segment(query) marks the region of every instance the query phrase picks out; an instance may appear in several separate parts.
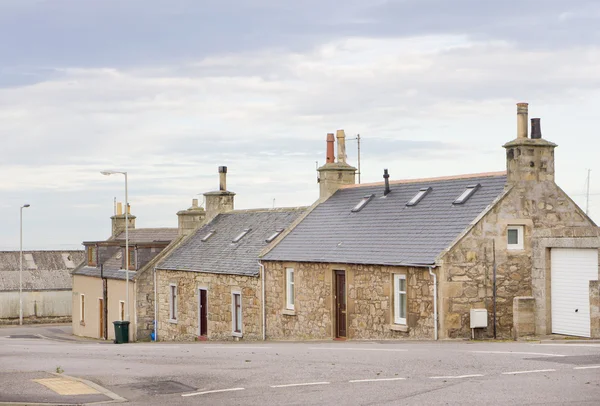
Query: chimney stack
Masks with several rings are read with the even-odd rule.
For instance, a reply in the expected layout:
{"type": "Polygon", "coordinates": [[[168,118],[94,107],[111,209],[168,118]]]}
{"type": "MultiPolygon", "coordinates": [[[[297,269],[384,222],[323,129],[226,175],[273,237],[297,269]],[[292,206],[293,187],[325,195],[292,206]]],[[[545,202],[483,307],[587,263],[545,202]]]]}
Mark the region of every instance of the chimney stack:
{"type": "Polygon", "coordinates": [[[198,199],[192,199],[192,206],[186,210],[184,210],[177,212],[178,220],[178,227],[179,235],[187,235],[189,234],[205,223],[206,213],[204,209],[198,206],[198,199]]]}
{"type": "MultiPolygon", "coordinates": [[[[116,237],[120,234],[125,231],[125,227],[126,221],[125,215],[123,211],[123,206],[121,202],[116,203],[116,215],[111,216],[112,230],[112,238],[116,237]]],[[[128,227],[130,229],[135,229],[135,221],[136,217],[130,214],[130,205],[125,209],[129,211],[127,213],[128,227]]]]}
{"type": "Polygon", "coordinates": [[[327,136],[327,140],[326,159],[326,163],[334,163],[335,161],[334,146],[335,138],[333,133],[328,133],[327,136]]]}
{"type": "Polygon", "coordinates": [[[389,178],[390,177],[388,171],[388,169],[384,169],[384,174],[383,176],[385,184],[384,195],[385,196],[386,196],[390,193],[389,178]]]}
{"type": "Polygon", "coordinates": [[[532,118],[531,121],[531,139],[540,139],[542,138],[541,129],[541,119],[539,118],[532,118]]]}
{"type": "Polygon", "coordinates": [[[346,164],[346,157],[347,159],[346,153],[345,138],[345,134],[344,130],[337,130],[336,136],[337,140],[337,144],[338,163],[346,164]]]}
{"type": "Polygon", "coordinates": [[[528,103],[517,103],[517,139],[528,139],[528,103]]]}
{"type": "Polygon", "coordinates": [[[219,166],[218,171],[220,175],[220,186],[219,190],[221,191],[225,191],[227,190],[226,186],[226,182],[227,166],[219,166]]]}

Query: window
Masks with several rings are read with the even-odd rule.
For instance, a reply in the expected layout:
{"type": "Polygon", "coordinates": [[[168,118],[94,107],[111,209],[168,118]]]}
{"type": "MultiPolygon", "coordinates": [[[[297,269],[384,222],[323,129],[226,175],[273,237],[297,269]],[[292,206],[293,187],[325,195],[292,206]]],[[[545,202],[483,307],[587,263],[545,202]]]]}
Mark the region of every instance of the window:
{"type": "Polygon", "coordinates": [[[350,211],[354,212],[358,212],[363,209],[372,198],[375,195],[371,194],[363,197],[361,201],[350,211]]]}
{"type": "Polygon", "coordinates": [[[96,258],[97,250],[95,246],[88,246],[87,252],[88,254],[88,265],[92,266],[96,265],[96,258]]]}
{"type": "Polygon", "coordinates": [[[524,230],[524,226],[508,226],[507,231],[507,248],[510,250],[520,250],[524,249],[523,240],[524,230]]]}
{"type": "Polygon", "coordinates": [[[400,274],[394,274],[394,323],[406,325],[407,300],[406,285],[406,275],[400,274]]]}
{"type": "Polygon", "coordinates": [[[283,231],[283,229],[279,229],[277,230],[265,240],[268,243],[272,242],[272,241],[280,235],[283,231]]]}
{"type": "Polygon", "coordinates": [[[124,321],[125,319],[125,302],[123,301],[119,301],[119,313],[120,321],[124,321]]]}
{"type": "Polygon", "coordinates": [[[169,285],[170,291],[170,321],[172,322],[176,322],[177,320],[177,285],[175,284],[171,284],[169,285]]]}
{"type": "Polygon", "coordinates": [[[467,186],[465,190],[463,192],[453,203],[454,204],[462,204],[466,202],[474,193],[474,192],[480,188],[480,184],[474,184],[476,185],[471,185],[467,186]]]}
{"type": "Polygon", "coordinates": [[[290,310],[294,310],[294,301],[295,297],[294,282],[294,268],[286,268],[286,308],[290,310]]]}
{"type": "Polygon", "coordinates": [[[215,230],[210,230],[209,233],[204,236],[201,240],[201,242],[205,242],[208,241],[209,238],[212,237],[212,236],[215,232],[215,230]]]}
{"type": "Polygon", "coordinates": [[[241,292],[232,292],[232,328],[234,336],[242,336],[242,313],[241,292]]]}
{"type": "Polygon", "coordinates": [[[129,247],[129,253],[128,257],[129,265],[128,269],[131,270],[135,270],[135,262],[136,264],[135,257],[135,251],[134,247],[129,247]]]}
{"type": "Polygon", "coordinates": [[[407,206],[413,206],[420,202],[425,196],[428,193],[433,189],[429,186],[428,188],[424,188],[420,189],[418,193],[405,205],[407,206]]]}
{"type": "Polygon", "coordinates": [[[239,242],[250,230],[251,229],[245,229],[231,242],[235,243],[239,242]]]}
{"type": "Polygon", "coordinates": [[[85,323],[85,296],[86,295],[82,294],[80,296],[80,323],[83,324],[85,323]]]}

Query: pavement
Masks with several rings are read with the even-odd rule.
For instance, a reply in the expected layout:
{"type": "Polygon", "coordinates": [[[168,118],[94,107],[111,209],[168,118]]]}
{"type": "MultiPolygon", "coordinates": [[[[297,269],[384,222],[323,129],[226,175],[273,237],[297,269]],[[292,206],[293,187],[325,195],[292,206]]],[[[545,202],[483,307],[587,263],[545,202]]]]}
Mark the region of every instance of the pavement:
{"type": "MultiPolygon", "coordinates": [[[[383,341],[255,342],[224,343],[210,342],[186,343],[141,343],[118,345],[92,340],[69,340],[69,327],[35,327],[0,329],[0,402],[101,403],[125,401],[138,405],[184,405],[200,403],[215,405],[321,405],[336,404],[359,405],[557,405],[572,404],[597,406],[600,402],[600,343],[591,341],[549,340],[542,342],[383,341]],[[82,394],[61,394],[39,380],[60,378],[81,383],[99,393],[88,393],[86,387],[78,386],[82,394]]],[[[63,382],[68,388],[73,382],[63,382]]]]}

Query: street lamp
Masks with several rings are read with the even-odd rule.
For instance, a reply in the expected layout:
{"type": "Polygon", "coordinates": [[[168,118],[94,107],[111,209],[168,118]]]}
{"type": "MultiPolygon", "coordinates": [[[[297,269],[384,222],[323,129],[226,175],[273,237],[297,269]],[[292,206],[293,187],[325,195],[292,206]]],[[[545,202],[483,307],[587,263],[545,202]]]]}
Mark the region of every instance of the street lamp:
{"type": "Polygon", "coordinates": [[[20,260],[19,283],[19,324],[22,325],[23,323],[23,314],[22,291],[22,282],[23,260],[23,249],[22,244],[23,226],[22,227],[23,221],[22,222],[23,213],[23,208],[27,208],[30,207],[30,204],[25,204],[20,207],[20,260]]]}
{"type": "Polygon", "coordinates": [[[126,309],[125,316],[126,321],[129,321],[129,253],[128,230],[128,213],[129,209],[128,198],[128,183],[127,172],[121,171],[116,171],[109,170],[105,171],[101,171],[101,174],[108,176],[115,174],[123,174],[125,179],[125,237],[126,241],[125,243],[126,247],[125,255],[126,287],[126,300],[125,305],[126,309]]]}

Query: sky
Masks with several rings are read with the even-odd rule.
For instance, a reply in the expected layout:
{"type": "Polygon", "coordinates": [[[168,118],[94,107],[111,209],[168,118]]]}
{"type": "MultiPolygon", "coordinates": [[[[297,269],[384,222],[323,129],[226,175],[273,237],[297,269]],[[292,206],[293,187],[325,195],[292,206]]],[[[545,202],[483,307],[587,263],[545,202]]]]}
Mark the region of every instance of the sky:
{"type": "Polygon", "coordinates": [[[81,249],[81,242],[109,238],[114,199],[125,201],[123,175],[101,176],[100,170],[128,171],[129,201],[138,227],[177,227],[176,212],[189,207],[193,199],[218,188],[218,165],[228,166],[228,189],[236,193],[236,209],[311,205],[318,197],[315,166],[324,164],[326,134],[343,128],[347,136],[348,162],[357,165],[356,134],[361,136],[361,182],[380,182],[385,167],[393,180],[505,170],[505,152],[502,145],[516,137],[516,102],[529,102],[530,117],[540,117],[543,137],[560,145],[556,150],[556,182],[585,210],[588,169],[590,174],[589,214],[600,222],[600,167],[597,156],[600,145],[600,3],[596,0],[345,0],[219,0],[0,0],[0,250],[19,250],[20,208],[25,202],[32,206],[23,210],[23,249],[81,249]]]}

